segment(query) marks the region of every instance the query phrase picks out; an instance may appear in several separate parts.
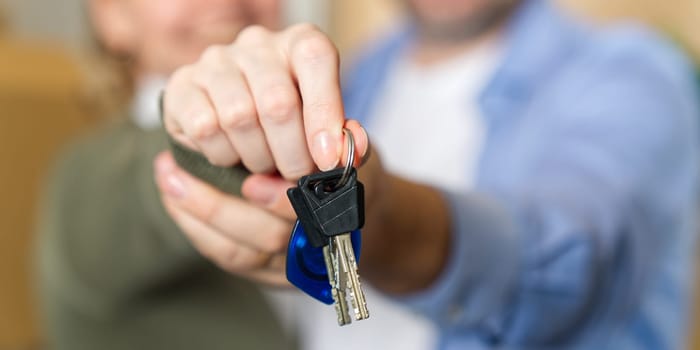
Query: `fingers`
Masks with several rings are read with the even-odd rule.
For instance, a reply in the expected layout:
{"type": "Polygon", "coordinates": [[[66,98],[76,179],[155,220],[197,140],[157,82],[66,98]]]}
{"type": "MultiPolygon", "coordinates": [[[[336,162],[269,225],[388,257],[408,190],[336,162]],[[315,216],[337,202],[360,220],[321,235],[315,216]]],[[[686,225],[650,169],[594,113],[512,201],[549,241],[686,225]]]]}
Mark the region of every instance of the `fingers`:
{"type": "Polygon", "coordinates": [[[224,270],[231,273],[241,275],[263,283],[278,286],[290,286],[285,274],[286,260],[285,254],[272,254],[263,252],[231,240],[221,233],[216,231],[184,210],[180,208],[168,197],[164,196],[163,201],[166,210],[199,252],[205,257],[224,270]]]}
{"type": "Polygon", "coordinates": [[[264,209],[254,206],[240,198],[224,194],[190,175],[178,168],[170,154],[165,153],[158,156],[156,160],[156,181],[161,191],[169,200],[168,204],[179,208],[198,220],[204,222],[215,231],[220,232],[228,238],[257,250],[268,253],[278,253],[285,250],[291,230],[291,222],[278,217],[264,209]]]}
{"type": "Polygon", "coordinates": [[[200,221],[183,209],[178,206],[173,200],[166,196],[163,196],[163,203],[167,211],[183,232],[200,253],[223,269],[231,272],[238,273],[253,269],[258,269],[266,266],[271,258],[271,255],[237,242],[216,231],[206,224],[200,221]]]}
{"type": "Polygon", "coordinates": [[[339,161],[342,150],[342,128],[344,121],[344,115],[339,78],[339,56],[336,48],[327,36],[313,26],[305,24],[290,28],[280,39],[284,42],[282,49],[286,51],[291,70],[296,78],[303,103],[303,117],[308,147],[315,163],[322,170],[329,170],[335,168],[339,161]]]}
{"type": "MultiPolygon", "coordinates": [[[[294,180],[316,169],[330,170],[339,164],[344,148],[342,128],[345,122],[339,82],[339,59],[337,49],[323,33],[311,25],[299,25],[276,34],[258,26],[249,27],[240,33],[235,43],[228,46],[215,46],[208,49],[196,64],[178,70],[171,79],[165,95],[164,105],[166,128],[179,141],[203,153],[215,165],[226,166],[241,162],[254,173],[269,173],[277,170],[285,179],[294,180]]],[[[358,142],[362,155],[366,150],[365,144],[358,142]]]]}
{"type": "Polygon", "coordinates": [[[260,122],[262,126],[277,169],[283,177],[293,180],[309,173],[315,168],[307,147],[301,111],[301,102],[297,88],[285,59],[273,45],[265,46],[260,46],[260,42],[269,42],[274,39],[271,33],[259,27],[251,27],[241,33],[239,37],[240,47],[234,56],[248,82],[257,109],[260,122]]]}
{"type": "Polygon", "coordinates": [[[296,185],[277,176],[258,174],[249,176],[243,183],[242,188],[242,195],[256,205],[266,209],[276,215],[291,221],[296,220],[296,215],[285,192],[290,188],[296,185]]]}
{"type": "MultiPolygon", "coordinates": [[[[259,122],[257,109],[246,80],[237,64],[233,59],[232,49],[222,46],[214,46],[206,50],[194,78],[207,93],[215,108],[218,117],[219,125],[233,147],[235,155],[230,159],[236,161],[240,159],[247,169],[255,173],[267,173],[275,170],[275,165],[263,131],[259,122]]],[[[224,164],[224,166],[236,164],[224,164]]]]}
{"type": "Polygon", "coordinates": [[[234,164],[238,161],[238,156],[219,125],[218,114],[212,105],[206,92],[192,83],[193,67],[186,67],[175,74],[169,84],[168,92],[164,96],[165,113],[171,117],[166,119],[166,127],[177,140],[189,147],[202,152],[212,164],[223,166],[234,164]]]}

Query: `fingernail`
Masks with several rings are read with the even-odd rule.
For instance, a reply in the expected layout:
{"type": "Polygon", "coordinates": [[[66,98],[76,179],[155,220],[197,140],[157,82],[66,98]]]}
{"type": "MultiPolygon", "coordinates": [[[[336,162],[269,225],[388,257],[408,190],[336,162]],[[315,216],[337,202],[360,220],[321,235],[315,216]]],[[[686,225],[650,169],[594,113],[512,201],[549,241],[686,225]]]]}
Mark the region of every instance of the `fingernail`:
{"type": "Polygon", "coordinates": [[[185,196],[186,192],[184,183],[176,174],[170,174],[165,177],[165,185],[164,191],[168,194],[172,196],[177,198],[181,198],[185,196]]]}
{"type": "Polygon", "coordinates": [[[314,153],[317,165],[321,171],[326,171],[331,170],[337,166],[339,160],[337,143],[332,138],[329,132],[325,130],[322,130],[314,137],[314,153]]]}

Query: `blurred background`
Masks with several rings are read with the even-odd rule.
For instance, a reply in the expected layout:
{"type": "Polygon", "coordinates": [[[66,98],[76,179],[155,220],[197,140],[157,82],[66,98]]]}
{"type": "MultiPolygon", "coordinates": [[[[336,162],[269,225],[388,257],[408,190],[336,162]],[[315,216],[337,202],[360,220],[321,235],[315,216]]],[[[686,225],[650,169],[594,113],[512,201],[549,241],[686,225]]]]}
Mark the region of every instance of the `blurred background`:
{"type": "MultiPolygon", "coordinates": [[[[96,52],[81,0],[42,1],[38,0],[3,0],[0,4],[0,158],[2,162],[0,169],[0,276],[0,350],[41,349],[42,334],[37,321],[32,286],[32,250],[36,205],[45,174],[58,150],[69,141],[100,121],[97,116],[109,115],[109,111],[119,105],[128,91],[124,91],[118,72],[102,62],[96,52]]],[[[309,21],[316,23],[334,38],[343,54],[351,54],[355,47],[398,21],[398,4],[390,0],[291,0],[286,2],[286,17],[288,22],[309,21]]],[[[700,0],[559,0],[561,4],[574,13],[600,23],[628,17],[646,22],[666,33],[700,63],[700,0]]],[[[700,339],[694,339],[691,346],[700,350],[700,339]]]]}

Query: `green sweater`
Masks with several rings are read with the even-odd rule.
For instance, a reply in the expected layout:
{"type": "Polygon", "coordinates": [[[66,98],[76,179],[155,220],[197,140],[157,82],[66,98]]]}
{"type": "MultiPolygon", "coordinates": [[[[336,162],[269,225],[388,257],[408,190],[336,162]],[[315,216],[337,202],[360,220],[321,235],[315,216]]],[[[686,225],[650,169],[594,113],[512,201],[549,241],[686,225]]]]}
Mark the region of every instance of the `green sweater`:
{"type": "MultiPolygon", "coordinates": [[[[286,337],[260,292],[253,284],[220,271],[196,252],[163,210],[153,178],[153,158],[168,145],[163,131],[143,131],[129,122],[119,122],[80,142],[69,149],[59,161],[48,187],[42,211],[38,245],[39,286],[49,348],[61,350],[104,349],[154,350],[161,349],[285,349],[294,347],[294,342],[286,337]]],[[[240,187],[240,181],[227,184],[240,187]]]]}

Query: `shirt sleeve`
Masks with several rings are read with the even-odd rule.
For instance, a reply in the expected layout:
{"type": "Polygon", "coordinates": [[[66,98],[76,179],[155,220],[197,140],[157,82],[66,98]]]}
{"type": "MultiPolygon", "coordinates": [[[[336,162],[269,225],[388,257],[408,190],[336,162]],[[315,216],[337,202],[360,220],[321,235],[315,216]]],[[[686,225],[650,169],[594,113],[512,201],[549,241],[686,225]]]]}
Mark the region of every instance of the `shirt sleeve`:
{"type": "Polygon", "coordinates": [[[691,225],[696,193],[697,151],[697,113],[694,90],[679,68],[649,51],[620,50],[560,75],[566,77],[552,83],[548,91],[535,96],[519,123],[509,140],[491,144],[483,156],[506,155],[501,159],[491,159],[479,187],[472,193],[444,193],[453,217],[452,243],[447,265],[438,280],[427,290],[399,301],[434,320],[443,333],[455,335],[475,334],[486,342],[533,346],[570,346],[585,333],[612,331],[635,310],[639,309],[643,293],[660,273],[662,263],[670,257],[670,246],[693,233],[691,225]],[[506,176],[494,173],[495,168],[507,172],[506,176]]]}

